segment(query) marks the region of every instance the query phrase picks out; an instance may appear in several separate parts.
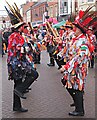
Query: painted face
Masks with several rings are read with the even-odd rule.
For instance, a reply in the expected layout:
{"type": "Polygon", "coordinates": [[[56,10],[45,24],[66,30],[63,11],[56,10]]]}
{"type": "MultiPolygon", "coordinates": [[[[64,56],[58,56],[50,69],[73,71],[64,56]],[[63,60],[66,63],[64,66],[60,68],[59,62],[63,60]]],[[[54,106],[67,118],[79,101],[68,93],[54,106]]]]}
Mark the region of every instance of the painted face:
{"type": "Polygon", "coordinates": [[[93,33],[91,32],[93,31],[89,30],[86,32],[90,35],[93,33]]]}
{"type": "Polygon", "coordinates": [[[24,25],[20,27],[19,30],[19,31],[24,33],[27,34],[28,34],[28,30],[27,26],[24,25]]]}
{"type": "Polygon", "coordinates": [[[23,32],[27,34],[28,32],[28,31],[27,27],[24,27],[23,32]]]}

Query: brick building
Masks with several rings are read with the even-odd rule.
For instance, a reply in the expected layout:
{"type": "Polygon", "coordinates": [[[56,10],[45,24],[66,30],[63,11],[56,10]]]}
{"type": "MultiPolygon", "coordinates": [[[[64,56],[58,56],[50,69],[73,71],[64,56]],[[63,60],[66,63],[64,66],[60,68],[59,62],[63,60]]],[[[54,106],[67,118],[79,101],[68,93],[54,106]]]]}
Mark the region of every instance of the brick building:
{"type": "Polygon", "coordinates": [[[31,6],[32,14],[32,23],[33,25],[38,24],[44,23],[43,22],[43,14],[46,12],[47,2],[37,2],[37,3],[31,6]]]}
{"type": "Polygon", "coordinates": [[[56,0],[57,1],[52,1],[48,2],[48,13],[49,17],[57,18],[58,14],[58,1],[56,0]]]}
{"type": "MultiPolygon", "coordinates": [[[[29,9],[34,3],[32,2],[27,1],[26,3],[21,5],[23,17],[24,21],[27,22],[27,12],[29,9]]],[[[31,14],[31,13],[30,12],[30,14],[31,14]]]]}
{"type": "Polygon", "coordinates": [[[46,1],[44,0],[44,2],[40,0],[40,1],[32,3],[32,7],[31,5],[30,7],[31,4],[25,3],[27,4],[23,6],[27,6],[26,8],[24,7],[22,8],[25,9],[23,13],[24,19],[26,22],[31,22],[33,26],[37,24],[40,24],[44,22],[46,18],[46,16],[49,16],[51,18],[52,17],[53,18],[57,18],[58,16],[58,1],[57,0],[55,1],[46,1]],[[27,9],[28,8],[30,9],[27,9]]]}

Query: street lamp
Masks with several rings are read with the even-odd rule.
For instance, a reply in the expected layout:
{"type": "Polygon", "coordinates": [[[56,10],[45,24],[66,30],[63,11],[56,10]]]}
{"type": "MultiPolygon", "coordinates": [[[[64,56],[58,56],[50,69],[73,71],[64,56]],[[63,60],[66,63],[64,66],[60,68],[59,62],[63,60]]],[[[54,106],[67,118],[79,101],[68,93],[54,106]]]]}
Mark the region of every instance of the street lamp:
{"type": "Polygon", "coordinates": [[[48,20],[49,19],[48,12],[48,4],[46,4],[46,8],[45,12],[46,12],[45,18],[48,20]]]}

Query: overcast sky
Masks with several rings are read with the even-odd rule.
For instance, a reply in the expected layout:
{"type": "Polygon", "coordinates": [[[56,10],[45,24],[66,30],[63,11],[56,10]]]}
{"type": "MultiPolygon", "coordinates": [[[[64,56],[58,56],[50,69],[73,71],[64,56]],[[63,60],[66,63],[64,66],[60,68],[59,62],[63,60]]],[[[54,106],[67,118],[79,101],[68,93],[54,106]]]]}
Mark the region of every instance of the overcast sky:
{"type": "MultiPolygon", "coordinates": [[[[20,5],[27,2],[25,1],[27,0],[6,0],[7,1],[10,5],[14,4],[14,1],[18,6],[20,9],[20,5]]],[[[7,5],[5,1],[5,0],[4,0],[0,0],[0,15],[1,13],[2,15],[2,11],[1,10],[5,10],[4,6],[8,6],[7,5]]]]}
{"type": "MultiPolygon", "coordinates": [[[[4,0],[0,0],[0,16],[4,16],[8,14],[7,13],[6,11],[2,11],[5,10],[4,6],[7,6],[7,3],[6,4],[5,0],[4,0]]],[[[26,3],[26,0],[6,0],[11,6],[12,4],[13,6],[14,2],[16,3],[19,8],[20,8],[20,5],[26,3]]],[[[7,7],[7,8],[8,8],[9,7],[7,7]]]]}

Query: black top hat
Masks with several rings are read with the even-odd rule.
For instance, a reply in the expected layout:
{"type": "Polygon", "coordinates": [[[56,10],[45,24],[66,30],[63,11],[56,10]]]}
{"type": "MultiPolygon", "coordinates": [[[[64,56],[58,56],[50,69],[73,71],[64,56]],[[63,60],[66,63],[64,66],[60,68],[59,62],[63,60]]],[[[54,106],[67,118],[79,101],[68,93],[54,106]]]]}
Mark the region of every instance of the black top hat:
{"type": "Polygon", "coordinates": [[[23,17],[21,16],[20,11],[15,2],[14,5],[15,6],[11,6],[6,0],[6,2],[8,5],[10,10],[9,11],[5,5],[5,8],[6,10],[11,22],[12,26],[11,27],[15,29],[17,29],[26,23],[23,22],[23,17]]]}

